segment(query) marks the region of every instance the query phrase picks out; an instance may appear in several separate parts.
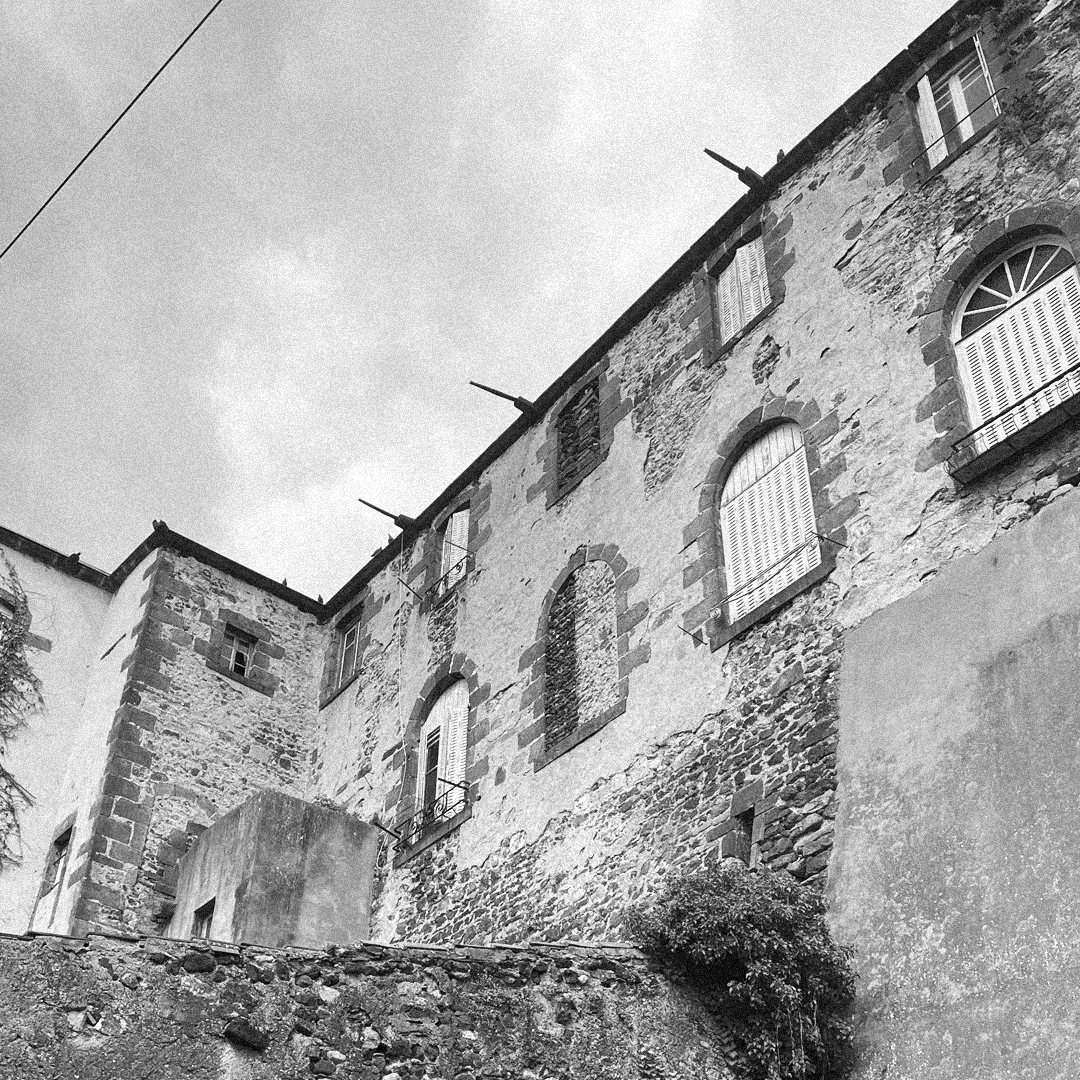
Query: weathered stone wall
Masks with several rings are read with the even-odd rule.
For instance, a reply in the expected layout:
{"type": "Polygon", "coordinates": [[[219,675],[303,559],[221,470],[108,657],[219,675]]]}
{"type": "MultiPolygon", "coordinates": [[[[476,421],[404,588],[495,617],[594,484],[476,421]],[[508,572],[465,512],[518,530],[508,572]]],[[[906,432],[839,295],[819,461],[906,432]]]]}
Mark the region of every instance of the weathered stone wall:
{"type": "Polygon", "coordinates": [[[139,576],[144,588],[142,616],[122,665],[126,675],[109,739],[109,753],[85,862],[76,873],[83,878],[74,929],[107,927],[148,930],[163,925],[171,913],[178,862],[196,832],[261,788],[304,793],[308,779],[324,639],[312,616],[299,613],[291,604],[192,558],[162,548],[139,576]],[[234,625],[259,637],[250,677],[234,677],[227,672],[221,649],[225,627],[234,625]]]}
{"type": "Polygon", "coordinates": [[[556,409],[521,436],[479,479],[490,488],[490,536],[450,610],[434,615],[395,582],[422,561],[422,541],[370,584],[376,604],[361,685],[331,701],[321,714],[319,788],[361,815],[391,821],[399,810],[411,747],[408,721],[431,673],[468,660],[477,674],[468,773],[477,801],[461,826],[384,876],[373,928],[379,935],[476,940],[609,931],[619,925],[624,902],[651,891],[662,872],[715,858],[736,816],[753,810],[754,859],[817,880],[827,867],[834,810],[837,666],[843,635],[874,611],[913,591],[959,554],[978,550],[1076,482],[1079,433],[1073,420],[970,485],[955,483],[942,463],[960,416],[942,401],[939,346],[920,340],[920,321],[940,280],[985,227],[1022,207],[1054,201],[1080,207],[1080,165],[1074,159],[1073,117],[1079,114],[1074,5],[1062,5],[1026,28],[1013,6],[1002,27],[1005,61],[1025,72],[1009,107],[1018,118],[1037,112],[1056,119],[1039,125],[1039,144],[1026,143],[1010,115],[945,169],[923,182],[895,173],[896,89],[888,87],[774,193],[759,215],[775,305],[733,348],[718,351],[703,335],[709,275],[693,271],[597,362],[622,395],[607,458],[550,507],[539,498],[556,409]],[[714,632],[723,604],[719,545],[702,542],[717,525],[708,490],[735,433],[784,414],[796,401],[820,495],[815,508],[835,563],[823,580],[732,640],[714,632]],[[533,675],[535,628],[551,585],[581,545],[616,548],[637,576],[629,594],[624,628],[636,663],[620,673],[627,690],[623,713],[539,771],[532,745],[544,722],[544,687],[533,675]],[[342,735],[364,731],[363,752],[342,735]]]}
{"type": "Polygon", "coordinates": [[[0,1078],[82,1080],[151,1076],[158,1080],[247,1080],[334,1076],[364,1080],[471,1080],[475,1077],[539,1080],[588,1076],[597,1080],[691,1080],[730,1077],[720,1050],[724,1033],[692,997],[650,968],[634,950],[623,947],[560,946],[545,948],[444,949],[367,946],[330,949],[323,953],[223,947],[193,949],[170,939],[124,939],[95,936],[86,941],[45,937],[0,939],[0,1078]]]}

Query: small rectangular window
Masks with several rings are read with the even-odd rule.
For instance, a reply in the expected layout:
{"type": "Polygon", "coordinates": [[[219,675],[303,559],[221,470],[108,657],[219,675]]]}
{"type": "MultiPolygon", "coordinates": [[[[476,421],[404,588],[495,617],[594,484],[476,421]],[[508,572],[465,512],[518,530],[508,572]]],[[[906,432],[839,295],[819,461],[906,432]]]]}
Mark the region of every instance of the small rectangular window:
{"type": "Polygon", "coordinates": [[[729,341],[753,321],[771,303],[764,253],[763,240],[760,236],[736,249],[733,257],[717,278],[717,295],[720,320],[721,343],[729,341]]]}
{"type": "Polygon", "coordinates": [[[468,543],[470,523],[470,509],[466,507],[450,515],[447,521],[442,536],[440,573],[438,590],[440,595],[448,590],[467,573],[469,556],[468,543]]]}
{"type": "Polygon", "coordinates": [[[338,683],[341,687],[355,673],[358,657],[359,623],[353,622],[345,631],[342,637],[342,648],[338,683]]]}
{"type": "Polygon", "coordinates": [[[593,379],[582,387],[561,412],[556,423],[558,444],[557,457],[558,485],[563,488],[591,469],[600,458],[602,446],[600,422],[599,379],[593,379]]]}
{"type": "Polygon", "coordinates": [[[224,637],[225,663],[230,671],[238,675],[249,676],[256,645],[256,639],[233,628],[227,627],[224,637]]]}
{"type": "Polygon", "coordinates": [[[1000,107],[979,38],[975,35],[954,51],[919,81],[916,88],[918,121],[926,149],[929,165],[933,168],[959,149],[999,115],[1000,107]]]}
{"type": "Polygon", "coordinates": [[[212,927],[216,898],[210,900],[195,910],[192,927],[191,938],[196,939],[210,939],[212,935],[212,927]]]}
{"type": "Polygon", "coordinates": [[[73,828],[68,828],[54,839],[47,859],[41,892],[43,895],[62,883],[65,874],[70,851],[73,828]]]}

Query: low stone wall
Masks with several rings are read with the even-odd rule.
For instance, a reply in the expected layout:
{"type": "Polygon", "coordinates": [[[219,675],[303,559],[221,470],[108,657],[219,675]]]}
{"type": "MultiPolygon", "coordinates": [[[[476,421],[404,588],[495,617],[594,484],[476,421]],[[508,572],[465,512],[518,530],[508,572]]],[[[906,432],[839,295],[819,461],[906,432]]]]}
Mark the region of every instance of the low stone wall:
{"type": "Polygon", "coordinates": [[[92,936],[87,939],[34,935],[0,937],[0,1079],[205,1080],[332,1076],[380,1080],[456,1080],[588,1077],[592,1080],[728,1080],[721,1028],[687,991],[671,983],[632,948],[621,946],[439,947],[366,945],[318,952],[195,944],[174,939],[92,936]]]}

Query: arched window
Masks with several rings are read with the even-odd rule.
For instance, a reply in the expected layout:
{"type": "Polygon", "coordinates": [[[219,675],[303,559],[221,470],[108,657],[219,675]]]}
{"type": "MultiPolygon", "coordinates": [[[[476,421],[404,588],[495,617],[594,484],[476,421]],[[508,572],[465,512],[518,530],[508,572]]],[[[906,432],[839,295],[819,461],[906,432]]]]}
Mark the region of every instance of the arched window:
{"type": "Polygon", "coordinates": [[[970,440],[980,454],[1080,392],[1080,282],[1072,253],[1053,238],[1026,243],[1008,252],[965,293],[956,312],[953,337],[972,427],[970,440]]]}
{"type": "Polygon", "coordinates": [[[598,720],[619,703],[619,661],[615,578],[611,567],[604,561],[586,561],[570,574],[553,600],[548,620],[545,685],[545,745],[548,750],[583,726],[598,720]]]}
{"type": "Polygon", "coordinates": [[[467,683],[460,678],[442,692],[432,705],[421,729],[418,751],[416,807],[423,812],[423,824],[428,825],[451,817],[466,806],[465,772],[468,728],[469,696],[467,683]]]}
{"type": "Polygon", "coordinates": [[[748,447],[735,462],[722,489],[720,505],[720,526],[727,587],[728,623],[734,623],[821,563],[806,456],[801,429],[795,423],[784,423],[768,431],[748,447]]]}

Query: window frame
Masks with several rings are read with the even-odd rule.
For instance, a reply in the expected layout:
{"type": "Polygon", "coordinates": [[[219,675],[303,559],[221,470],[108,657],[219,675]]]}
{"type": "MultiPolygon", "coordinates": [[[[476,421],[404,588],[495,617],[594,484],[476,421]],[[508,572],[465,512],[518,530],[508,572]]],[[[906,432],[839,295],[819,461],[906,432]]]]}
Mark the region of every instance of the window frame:
{"type": "Polygon", "coordinates": [[[258,640],[255,636],[236,627],[232,623],[227,623],[223,633],[222,646],[222,661],[232,675],[250,679],[258,646],[258,640]],[[237,667],[238,659],[243,656],[243,668],[237,667]]]}
{"type": "Polygon", "coordinates": [[[922,156],[928,177],[935,175],[996,126],[1002,114],[1001,88],[997,87],[988,63],[984,44],[977,29],[950,46],[947,51],[926,68],[905,95],[914,114],[915,127],[923,142],[922,156]],[[941,125],[941,99],[935,89],[945,79],[951,78],[968,59],[969,42],[988,92],[985,99],[946,130],[941,125]],[[992,106],[993,116],[964,136],[949,150],[949,135],[974,117],[988,103],[992,106]],[[937,159],[933,148],[940,142],[944,142],[944,152],[937,159]]]}
{"type": "Polygon", "coordinates": [[[601,418],[601,392],[599,374],[582,383],[560,409],[555,421],[556,441],[556,486],[560,496],[571,490],[603,460],[604,451],[601,418]],[[596,427],[591,440],[593,444],[574,454],[574,466],[570,469],[566,460],[570,453],[567,443],[566,432],[572,427],[576,438],[582,437],[582,426],[579,422],[571,425],[565,420],[575,407],[575,403],[588,392],[594,403],[588,418],[590,428],[596,427]]]}
{"type": "Polygon", "coordinates": [[[355,618],[337,630],[340,645],[338,660],[338,675],[335,681],[335,689],[340,690],[349,684],[358,674],[360,659],[359,639],[360,623],[359,618],[355,618]],[[346,675],[345,669],[345,662],[349,647],[349,636],[353,635],[353,655],[351,668],[346,675]]]}
{"type": "Polygon", "coordinates": [[[769,281],[763,234],[760,228],[751,235],[742,239],[712,270],[711,275],[720,350],[724,350],[738,342],[769,313],[775,305],[769,281]],[[734,329],[725,336],[725,321],[724,280],[729,274],[734,283],[735,301],[738,309],[734,329]],[[753,276],[749,266],[751,251],[759,268],[757,278],[764,296],[762,305],[746,315],[747,308],[752,306],[744,296],[744,284],[748,292],[753,292],[753,276]],[[745,275],[748,280],[744,282],[743,266],[747,266],[745,275]]]}
{"type": "Polygon", "coordinates": [[[212,931],[216,905],[216,895],[195,909],[193,913],[190,940],[202,940],[206,941],[213,940],[212,931]]]}

